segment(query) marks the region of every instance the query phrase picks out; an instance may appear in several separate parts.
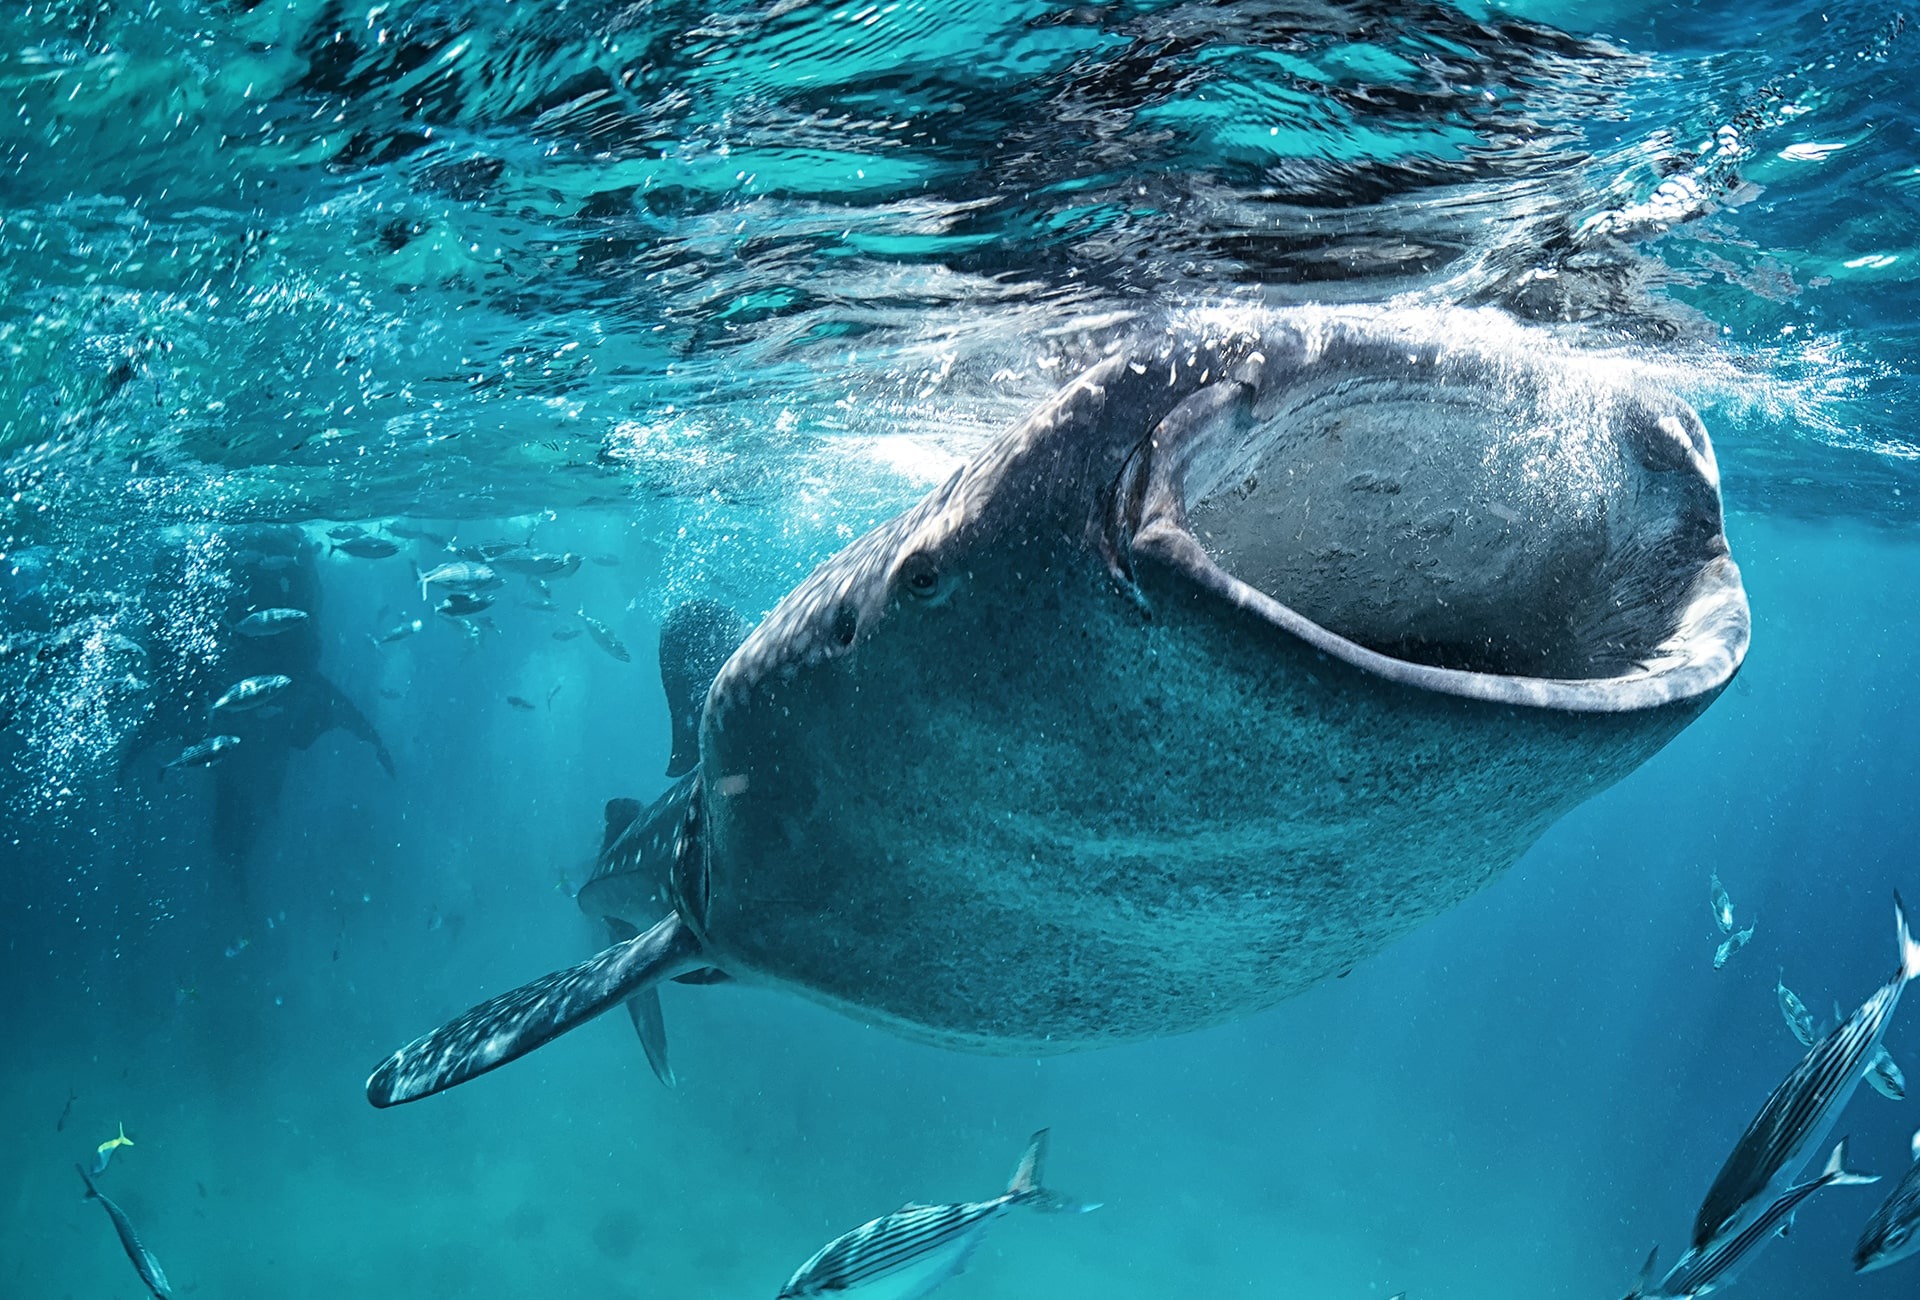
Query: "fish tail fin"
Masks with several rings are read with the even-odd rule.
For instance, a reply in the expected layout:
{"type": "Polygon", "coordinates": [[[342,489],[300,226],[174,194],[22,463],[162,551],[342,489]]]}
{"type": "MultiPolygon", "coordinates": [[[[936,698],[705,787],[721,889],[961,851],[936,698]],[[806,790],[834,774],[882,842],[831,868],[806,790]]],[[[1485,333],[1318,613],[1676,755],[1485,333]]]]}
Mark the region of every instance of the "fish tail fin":
{"type": "Polygon", "coordinates": [[[410,558],[409,565],[414,577],[420,588],[421,599],[425,600],[427,596],[427,584],[423,573],[417,561],[410,558]]]}
{"type": "Polygon", "coordinates": [[[1648,1293],[1648,1288],[1652,1285],[1659,1249],[1657,1243],[1649,1252],[1625,1300],[1639,1300],[1648,1293]]]}
{"type": "Polygon", "coordinates": [[[1050,1129],[1042,1129],[1033,1134],[1029,1144],[1022,1156],[1007,1187],[1007,1194],[1017,1197],[1028,1196],[1041,1190],[1043,1168],[1050,1139],[1050,1129]]]}
{"type": "Polygon", "coordinates": [[[92,1178],[83,1165],[76,1163],[74,1167],[82,1178],[86,1188],[85,1200],[93,1200],[100,1199],[100,1194],[92,1178]]]}
{"type": "Polygon", "coordinates": [[[118,1133],[117,1140],[119,1145],[130,1146],[134,1145],[131,1139],[127,1138],[124,1132],[124,1122],[117,1123],[118,1133]]]}
{"type": "Polygon", "coordinates": [[[1084,1213],[1101,1207],[1099,1202],[1082,1203],[1063,1196],[1045,1187],[1042,1183],[1050,1130],[1042,1128],[1033,1135],[1009,1183],[1006,1196],[1014,1202],[1047,1213],[1084,1213]]]}
{"type": "Polygon", "coordinates": [[[1820,1177],[1830,1185],[1857,1185],[1870,1184],[1879,1181],[1879,1175],[1863,1174],[1846,1168],[1849,1139],[1843,1136],[1834,1146],[1820,1177]]]}
{"type": "Polygon", "coordinates": [[[1920,943],[1916,943],[1908,924],[1906,912],[1899,893],[1895,890],[1894,898],[1896,914],[1897,939],[1900,952],[1900,977],[1904,980],[1910,980],[1920,975],[1920,943]]]}

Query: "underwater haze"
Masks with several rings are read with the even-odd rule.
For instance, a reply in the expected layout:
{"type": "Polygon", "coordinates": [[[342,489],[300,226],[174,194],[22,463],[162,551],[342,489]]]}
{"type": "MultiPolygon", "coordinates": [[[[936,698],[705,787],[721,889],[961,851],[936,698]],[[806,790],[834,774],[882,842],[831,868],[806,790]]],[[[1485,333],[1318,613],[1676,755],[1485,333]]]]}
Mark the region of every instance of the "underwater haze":
{"type": "MultiPolygon", "coordinates": [[[[150,1290],[73,1168],[88,1168],[181,1296],[773,1298],[817,1249],[899,1206],[998,1197],[1032,1132],[1051,1128],[1047,1186],[1099,1210],[996,1221],[943,1297],[1618,1300],[1656,1242],[1663,1270],[1685,1252],[1697,1205],[1756,1111],[1802,1056],[1776,990],[1793,988],[1824,1034],[1897,969],[1893,892],[1920,895],[1920,30],[1888,5],[1548,3],[674,0],[16,0],[0,13],[0,981],[11,993],[0,1060],[0,1298],[140,1297],[150,1290]],[[1485,388],[1507,401],[1528,364],[1550,372],[1543,409],[1609,385],[1674,394],[1700,411],[1753,626],[1745,663],[1700,715],[1616,784],[1598,772],[1512,866],[1445,911],[1369,893],[1381,941],[1278,1005],[1227,1007],[1196,1031],[1059,1054],[952,1050],[900,1032],[899,1017],[770,977],[661,986],[675,1086],[664,1087],[619,1010],[446,1095],[376,1110],[366,1078],[397,1049],[486,999],[604,949],[610,927],[574,898],[596,873],[609,801],[667,794],[676,733],[660,633],[702,599],[759,622],[826,559],[928,495],[1116,348],[1271,320],[1431,333],[1495,365],[1485,388]]],[[[1911,1297],[1920,1260],[1856,1274],[1853,1243],[1909,1166],[1920,1107],[1861,1086],[1804,1174],[1841,1135],[1876,1186],[1822,1189],[1726,1290],[1749,1297],[1911,1297]]],[[[950,771],[954,817],[998,817],[957,754],[927,743],[917,790],[950,771]]],[[[1883,1043],[1899,1068],[1920,1069],[1920,1007],[1896,1009],[1883,1043]]],[[[1044,569],[999,594],[1014,625],[1065,589],[1044,569]]],[[[1359,808],[1335,829],[1357,858],[1386,833],[1359,808]]],[[[676,857],[659,908],[702,910],[676,857]]],[[[1045,732],[1058,700],[996,700],[1045,732]]],[[[1545,465],[1573,439],[1522,429],[1545,465]]],[[[1334,393],[1362,416],[1379,392],[1359,381],[1334,393]]],[[[997,665],[992,649],[956,640],[948,659],[997,665]]],[[[867,952],[820,954],[873,981],[867,952]]],[[[1225,939],[1193,968],[1247,960],[1225,939]]]]}

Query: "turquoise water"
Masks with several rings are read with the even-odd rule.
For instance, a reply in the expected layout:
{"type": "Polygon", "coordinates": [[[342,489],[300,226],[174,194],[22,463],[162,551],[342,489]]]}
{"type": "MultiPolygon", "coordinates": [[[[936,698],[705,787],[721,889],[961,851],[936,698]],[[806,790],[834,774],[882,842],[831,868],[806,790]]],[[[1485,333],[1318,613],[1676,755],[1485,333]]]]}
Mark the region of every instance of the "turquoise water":
{"type": "MultiPolygon", "coordinates": [[[[1773,1002],[1780,973],[1819,1015],[1886,978],[1888,891],[1912,895],[1920,740],[1915,348],[1916,35],[1886,7],[959,5],[155,3],[19,5],[0,15],[0,450],[0,907],[9,1050],[0,1054],[0,1296],[136,1296],[139,1284],[71,1169],[123,1122],[132,1140],[102,1180],[184,1295],[766,1297],[826,1239],[903,1203],[994,1195],[1032,1129],[1053,1126],[1052,1182],[1106,1207],[1084,1218],[1008,1217],[945,1296],[1618,1297],[1652,1242],[1677,1259],[1696,1202],[1755,1107],[1800,1054],[1773,1002]],[[483,997],[583,958],[606,941],[566,897],[589,872],[606,799],[662,792],[670,733],[652,649],[664,615],[692,595],[761,613],[835,548],[905,506],[1060,385],[1086,322],[1221,304],[1486,305],[1655,371],[1703,410],[1756,620],[1746,668],[1696,724],[1622,784],[1575,809],[1493,886],[1301,998],[1201,1033],[1039,1061],[942,1052],[764,988],[668,987],[677,1090],[660,1087],[618,1014],[433,1102],[375,1112],[361,1085],[383,1054],[483,997]],[[391,778],[349,726],[264,760],[156,777],[168,745],[142,730],[218,658],[243,551],[276,546],[247,525],[296,525],[316,552],[278,575],[315,615],[310,653],[391,751],[391,778]],[[589,558],[552,585],[553,612],[518,578],[473,638],[428,611],[408,573],[436,540],[375,560],[325,550],[343,522],[474,540],[506,536],[589,558]],[[1706,881],[1717,870],[1756,937],[1718,973],[1706,881]],[[633,661],[554,635],[579,609],[612,626],[633,661]],[[422,633],[379,648],[367,636],[419,616],[422,633]],[[250,811],[239,831],[220,821],[221,790],[250,811]]],[[[1818,1196],[1738,1284],[1752,1296],[1907,1296],[1920,1263],[1855,1278],[1849,1250],[1881,1188],[1818,1196]]],[[[1859,1167],[1897,1177],[1920,1118],[1863,1088],[1841,1122],[1859,1167]]],[[[1903,1067],[1920,1065],[1909,1015],[1887,1037],[1903,1067]]]]}

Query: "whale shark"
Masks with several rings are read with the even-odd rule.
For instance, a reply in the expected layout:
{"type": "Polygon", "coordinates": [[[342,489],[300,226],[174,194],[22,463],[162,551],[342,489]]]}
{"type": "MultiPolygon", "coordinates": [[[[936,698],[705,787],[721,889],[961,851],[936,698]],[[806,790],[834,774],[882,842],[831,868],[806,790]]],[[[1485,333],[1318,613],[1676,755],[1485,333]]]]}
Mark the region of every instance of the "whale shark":
{"type": "Polygon", "coordinates": [[[670,978],[728,978],[792,991],[926,1042],[987,1053],[1050,1054],[1185,1032],[1264,1009],[1356,964],[1500,875],[1563,813],[1634,771],[1700,714],[1736,674],[1749,644],[1749,605],[1725,536],[1714,452],[1698,414],[1641,368],[1476,311],[1205,313],[1136,326],[918,503],[821,563],[724,656],[703,696],[695,766],[649,810],[610,809],[603,864],[580,904],[628,930],[600,955],[496,997],[391,1054],[367,1080],[373,1105],[405,1103],[476,1077],[625,1002],[645,1038],[661,1034],[655,990],[670,978]]]}
{"type": "MultiPolygon", "coordinates": [[[[178,749],[204,738],[210,730],[210,712],[224,691],[243,681],[269,677],[284,678],[270,706],[238,715],[223,712],[216,730],[231,731],[239,741],[238,760],[213,767],[206,777],[212,788],[210,846],[222,867],[238,871],[279,806],[294,750],[306,750],[327,733],[339,729],[363,742],[389,779],[395,771],[389,750],[370,719],[320,669],[323,645],[317,549],[300,528],[289,525],[254,524],[229,527],[222,534],[222,575],[227,627],[216,655],[202,656],[197,645],[178,647],[166,629],[164,609],[156,613],[147,639],[155,659],[153,700],[122,750],[120,764],[123,780],[144,754],[178,749]],[[295,607],[310,617],[285,621],[273,636],[256,636],[234,630],[258,610],[295,607]]],[[[176,549],[160,556],[152,584],[157,593],[186,586],[185,556],[176,549]]]]}

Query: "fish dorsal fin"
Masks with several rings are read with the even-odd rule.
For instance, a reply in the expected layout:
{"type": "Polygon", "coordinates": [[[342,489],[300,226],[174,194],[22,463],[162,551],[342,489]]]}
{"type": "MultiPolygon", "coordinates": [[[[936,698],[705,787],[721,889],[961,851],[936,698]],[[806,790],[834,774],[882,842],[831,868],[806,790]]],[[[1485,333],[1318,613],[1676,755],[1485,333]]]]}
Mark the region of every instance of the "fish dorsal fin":
{"type": "Polygon", "coordinates": [[[707,694],[720,669],[751,630],[745,620],[728,607],[710,599],[696,599],[682,603],[667,615],[660,633],[659,656],[661,678],[672,722],[672,751],[666,775],[675,778],[693,770],[699,760],[699,728],[707,694]]]}
{"type": "Polygon", "coordinates": [[[1646,1295],[1652,1284],[1655,1272],[1659,1249],[1657,1243],[1649,1252],[1625,1300],[1637,1300],[1646,1295]]]}
{"type": "Polygon", "coordinates": [[[934,1208],[932,1205],[926,1203],[912,1202],[911,1201],[902,1205],[896,1213],[906,1213],[934,1208]]]}
{"type": "Polygon", "coordinates": [[[629,798],[616,798],[607,801],[604,810],[604,827],[599,856],[603,861],[619,840],[624,836],[641,814],[643,805],[637,800],[629,798]]]}

